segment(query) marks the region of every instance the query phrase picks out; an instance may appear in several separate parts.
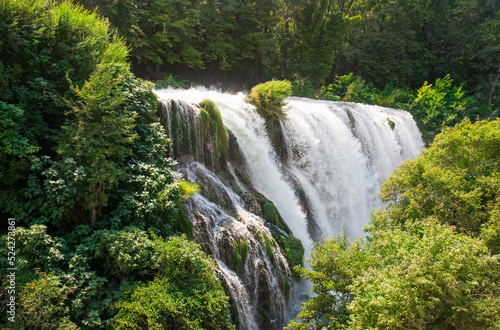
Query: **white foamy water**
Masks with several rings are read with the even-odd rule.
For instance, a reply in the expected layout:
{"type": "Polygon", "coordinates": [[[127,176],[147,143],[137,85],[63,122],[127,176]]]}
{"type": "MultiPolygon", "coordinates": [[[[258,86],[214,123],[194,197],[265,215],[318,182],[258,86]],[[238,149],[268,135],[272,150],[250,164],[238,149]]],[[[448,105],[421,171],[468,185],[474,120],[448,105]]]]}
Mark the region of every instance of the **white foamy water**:
{"type": "MultiPolygon", "coordinates": [[[[416,157],[424,146],[420,133],[411,115],[404,111],[359,104],[310,100],[299,98],[288,98],[287,119],[281,122],[287,156],[286,164],[282,164],[274,149],[266,132],[265,122],[257,113],[252,105],[247,104],[243,93],[231,94],[198,88],[186,90],[170,89],[155,91],[160,99],[183,101],[194,106],[205,99],[210,99],[218,106],[225,126],[235,135],[248,170],[247,177],[253,187],[273,202],[295,237],[301,240],[308,258],[313,245],[313,237],[340,235],[345,231],[350,238],[363,235],[362,227],[368,223],[371,210],[382,205],[378,197],[379,187],[396,167],[407,159],[416,157]],[[299,189],[302,193],[299,203],[299,189]]],[[[265,274],[266,285],[275,289],[270,290],[270,304],[278,307],[273,310],[272,318],[276,318],[278,309],[285,314],[286,304],[282,292],[276,290],[279,278],[289,274],[290,269],[280,270],[279,261],[284,258],[278,248],[274,250],[272,258],[267,257],[261,244],[255,239],[256,229],[271,235],[261,218],[243,209],[244,202],[214,174],[197,163],[184,169],[194,181],[201,176],[220,192],[220,202],[232,204],[238,215],[238,220],[214,203],[199,195],[189,200],[188,205],[193,222],[204,221],[211,243],[211,250],[231,289],[233,300],[238,300],[239,328],[244,329],[257,329],[256,316],[262,308],[256,301],[259,279],[256,273],[265,274]],[[249,246],[249,253],[254,256],[246,261],[243,274],[237,274],[225,265],[220,243],[228,233],[239,239],[245,238],[249,246]]],[[[301,286],[295,288],[295,296],[311,293],[311,283],[303,280],[301,286]]],[[[287,321],[287,316],[280,316],[276,319],[287,321]]],[[[187,118],[193,114],[182,114],[187,118]]],[[[243,189],[240,183],[235,184],[243,189]]]]}

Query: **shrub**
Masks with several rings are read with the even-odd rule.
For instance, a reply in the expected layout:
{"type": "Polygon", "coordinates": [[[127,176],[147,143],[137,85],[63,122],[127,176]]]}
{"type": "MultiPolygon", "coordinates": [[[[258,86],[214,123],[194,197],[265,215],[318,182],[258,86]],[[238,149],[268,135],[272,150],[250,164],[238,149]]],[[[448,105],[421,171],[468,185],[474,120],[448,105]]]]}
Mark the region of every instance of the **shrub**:
{"type": "Polygon", "coordinates": [[[376,265],[365,269],[362,274],[354,279],[350,288],[354,298],[348,307],[351,312],[351,327],[357,329],[377,328],[382,329],[392,328],[403,329],[417,328],[438,329],[492,329],[500,326],[500,300],[498,259],[490,255],[483,242],[458,233],[450,226],[441,225],[429,218],[404,231],[399,228],[375,233],[368,249],[376,265]]]}
{"type": "Polygon", "coordinates": [[[465,97],[465,93],[462,89],[462,86],[453,86],[453,81],[448,74],[441,79],[436,79],[434,85],[425,82],[422,87],[418,90],[416,100],[412,103],[410,111],[415,117],[420,129],[423,133],[423,138],[427,143],[431,142],[435,135],[439,133],[445,125],[450,127],[460,122],[466,115],[466,110],[471,100],[465,97]]]}
{"type": "Polygon", "coordinates": [[[114,319],[116,329],[161,329],[165,328],[174,329],[235,329],[228,319],[229,301],[221,285],[214,274],[215,264],[201,250],[199,246],[183,237],[175,237],[165,241],[157,237],[160,266],[160,274],[154,280],[143,286],[136,288],[128,297],[117,304],[118,313],[114,319]]]}
{"type": "Polygon", "coordinates": [[[256,107],[259,114],[265,118],[281,120],[286,119],[286,114],[283,108],[285,104],[284,99],[292,95],[292,85],[290,81],[286,80],[279,81],[277,80],[273,80],[254,86],[247,98],[247,102],[248,102],[256,107]]]}

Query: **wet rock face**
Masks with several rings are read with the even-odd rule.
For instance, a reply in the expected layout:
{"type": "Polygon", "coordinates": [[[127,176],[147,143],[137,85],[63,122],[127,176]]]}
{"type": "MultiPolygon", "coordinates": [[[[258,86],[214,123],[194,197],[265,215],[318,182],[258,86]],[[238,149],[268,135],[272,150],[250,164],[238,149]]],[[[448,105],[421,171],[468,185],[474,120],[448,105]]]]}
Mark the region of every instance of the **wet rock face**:
{"type": "Polygon", "coordinates": [[[167,100],[159,103],[157,112],[160,118],[160,121],[165,128],[171,142],[171,146],[169,150],[169,156],[181,163],[187,163],[195,161],[205,164],[211,170],[217,172],[225,169],[229,138],[228,133],[223,123],[218,110],[213,103],[207,100],[201,103],[204,107],[197,104],[189,104],[183,101],[171,100],[167,100]]]}
{"type": "MultiPolygon", "coordinates": [[[[289,235],[260,216],[264,213],[261,204],[271,205],[269,201],[259,194],[254,192],[237,177],[233,177],[234,173],[215,174],[199,163],[194,162],[180,166],[179,170],[186,178],[199,183],[202,187],[201,193],[189,199],[184,206],[193,224],[193,239],[200,244],[205,252],[213,256],[218,265],[230,294],[232,306],[232,316],[238,329],[281,329],[285,322],[285,315],[290,297],[290,285],[283,287],[282,282],[293,283],[292,273],[282,245],[276,242],[277,233],[283,235],[289,235]],[[238,195],[230,186],[238,187],[238,195]],[[228,181],[223,177],[233,178],[228,181]],[[275,228],[276,234],[270,227],[275,228]]],[[[279,212],[274,216],[280,218],[279,212]]]]}

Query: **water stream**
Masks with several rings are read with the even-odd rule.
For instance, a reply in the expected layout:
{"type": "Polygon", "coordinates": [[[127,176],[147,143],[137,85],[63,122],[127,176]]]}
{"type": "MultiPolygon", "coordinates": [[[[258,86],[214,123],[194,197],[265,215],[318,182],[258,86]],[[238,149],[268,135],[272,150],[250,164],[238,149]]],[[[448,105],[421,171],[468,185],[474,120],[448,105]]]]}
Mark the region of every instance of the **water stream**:
{"type": "MultiPolygon", "coordinates": [[[[266,122],[258,115],[253,106],[246,103],[244,94],[230,94],[199,88],[186,90],[169,89],[156,91],[158,97],[164,101],[163,112],[167,122],[165,126],[172,139],[185,140],[185,144],[173,143],[179,149],[194,149],[194,154],[200,154],[200,150],[213,152],[214,148],[203,148],[196,132],[200,131],[196,116],[199,112],[197,104],[205,99],[211,99],[218,106],[225,126],[233,134],[242,159],[233,165],[229,161],[224,176],[206,168],[214,168],[214,156],[201,155],[183,159],[179,169],[189,179],[200,183],[203,191],[187,203],[188,213],[195,227],[194,237],[215,258],[224,277],[236,309],[238,329],[277,329],[283,326],[297,309],[297,303],[311,294],[311,285],[304,280],[299,286],[293,281],[282,248],[270,237],[280,235],[279,230],[262,219],[258,205],[243,199],[251,195],[250,188],[274,203],[292,234],[303,242],[306,259],[315,242],[322,236],[340,235],[344,232],[352,238],[363,234],[362,227],[367,224],[371,210],[382,205],[378,197],[379,187],[393,170],[405,160],[416,157],[424,146],[415,122],[409,113],[399,110],[359,104],[320,101],[298,98],[288,98],[287,119],[280,123],[286,157],[278,155],[266,130],[266,122]],[[235,265],[235,248],[243,253],[242,244],[249,247],[241,264],[235,265]],[[273,240],[272,254],[269,248],[264,235],[273,240]],[[184,137],[174,132],[174,126],[185,132],[184,137]]],[[[182,150],[172,150],[175,158],[182,150]]]]}

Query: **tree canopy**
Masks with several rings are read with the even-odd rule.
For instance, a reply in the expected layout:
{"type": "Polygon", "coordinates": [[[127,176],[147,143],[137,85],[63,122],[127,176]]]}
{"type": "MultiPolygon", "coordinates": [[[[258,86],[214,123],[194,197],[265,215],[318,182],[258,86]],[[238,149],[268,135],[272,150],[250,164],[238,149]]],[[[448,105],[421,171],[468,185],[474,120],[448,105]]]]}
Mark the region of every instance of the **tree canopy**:
{"type": "MultiPolygon", "coordinates": [[[[185,274],[191,265],[201,265],[197,272],[189,274],[193,287],[203,291],[185,290],[182,304],[207,308],[200,314],[186,315],[183,310],[173,310],[177,314],[175,321],[165,319],[154,323],[176,327],[187,323],[230,327],[228,299],[215,276],[213,263],[196,244],[185,237],[167,240],[161,238],[182,234],[191,235],[191,226],[180,204],[195,192],[196,188],[173,171],[174,161],[166,157],[170,141],[156,114],[158,102],[152,90],[153,84],[134,77],[126,59],[129,53],[124,40],[112,32],[108,21],[74,3],[39,0],[0,0],[0,115],[2,132],[0,136],[0,212],[4,219],[15,218],[16,296],[16,328],[67,329],[114,327],[127,313],[125,307],[130,296],[145,290],[177,300],[176,285],[183,286],[160,271],[166,267],[185,274]],[[174,289],[166,290],[154,285],[159,283],[174,289]]],[[[0,250],[5,257],[13,249],[3,226],[0,250]]],[[[7,303],[9,284],[3,280],[0,291],[3,306],[7,303]]],[[[3,270],[10,268],[6,257],[0,261],[3,270]]],[[[8,313],[1,313],[0,322],[6,326],[8,313]]]]}
{"type": "Polygon", "coordinates": [[[366,229],[368,236],[351,242],[346,237],[330,238],[316,245],[311,254],[310,269],[298,268],[313,284],[313,290],[317,295],[304,304],[296,320],[290,322],[288,329],[326,328],[331,329],[401,328],[410,329],[448,329],[461,328],[490,329],[500,326],[500,267],[499,178],[498,157],[500,145],[500,120],[490,122],[484,121],[473,123],[467,120],[452,128],[448,128],[438,135],[431,146],[416,159],[407,161],[383,184],[381,193],[383,200],[388,203],[385,208],[374,211],[370,222],[366,229]]]}

